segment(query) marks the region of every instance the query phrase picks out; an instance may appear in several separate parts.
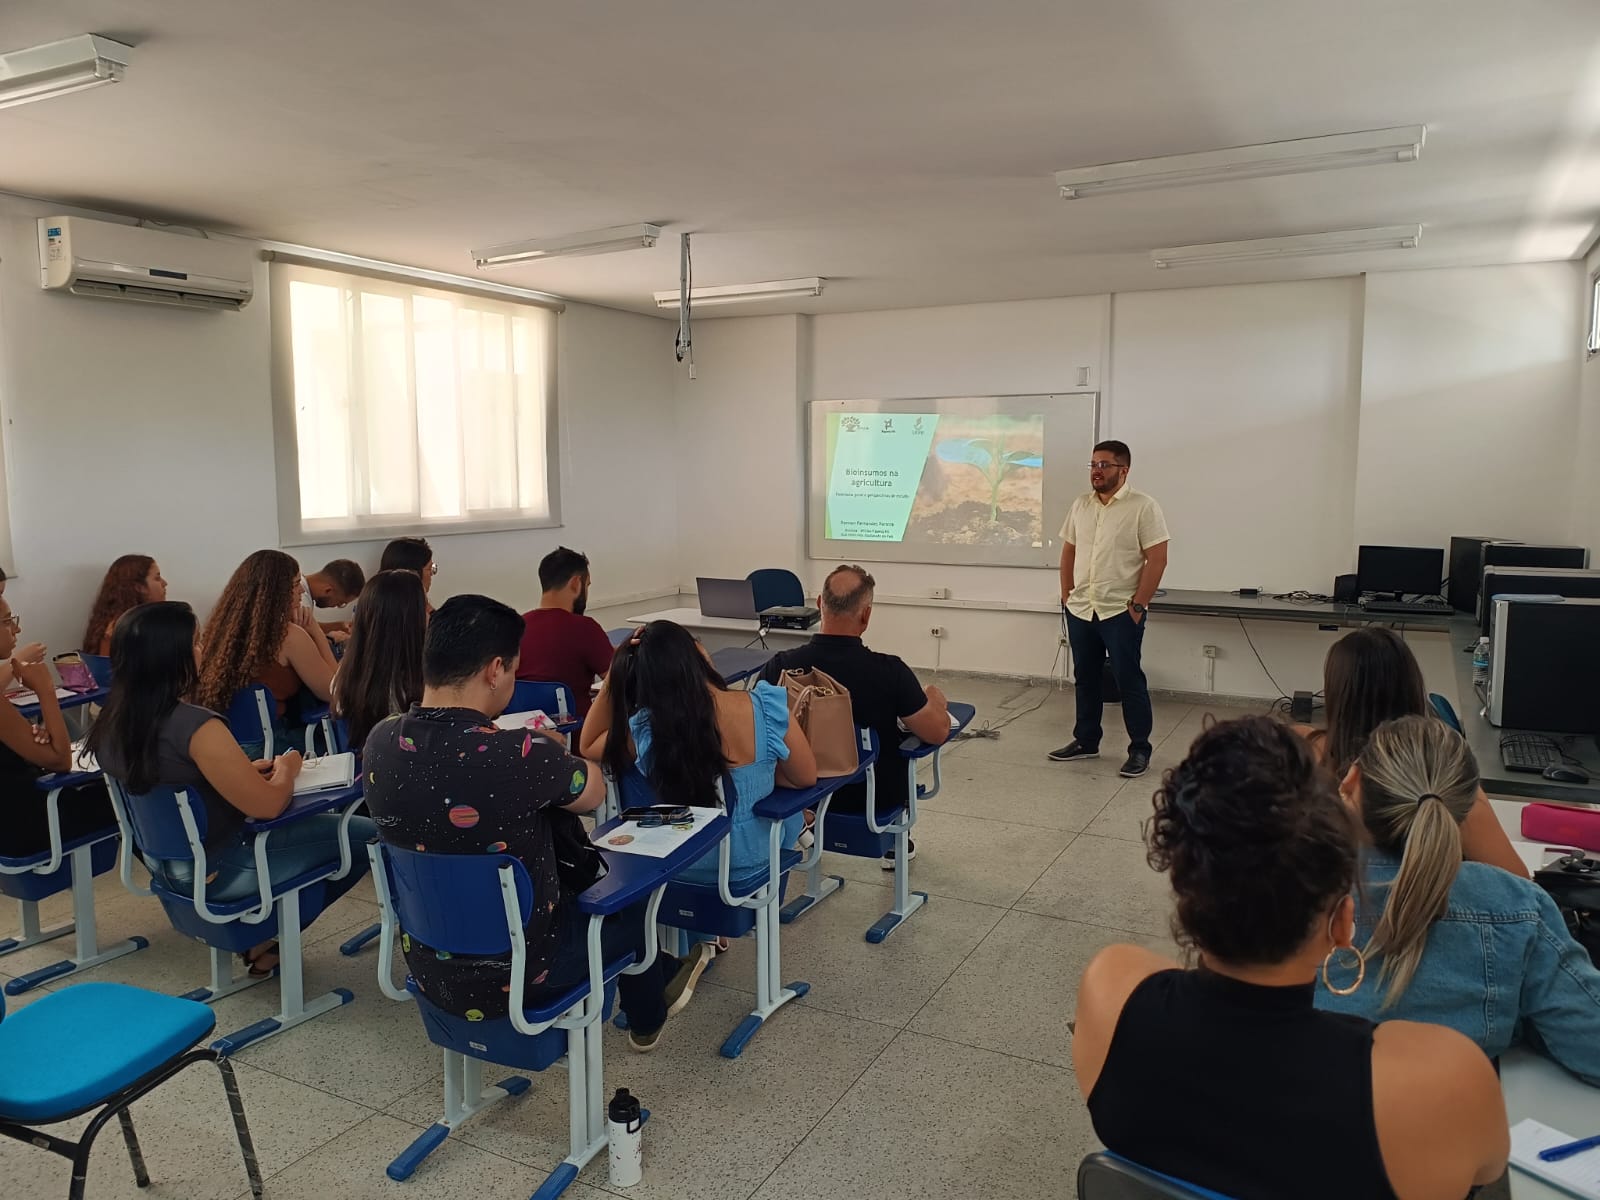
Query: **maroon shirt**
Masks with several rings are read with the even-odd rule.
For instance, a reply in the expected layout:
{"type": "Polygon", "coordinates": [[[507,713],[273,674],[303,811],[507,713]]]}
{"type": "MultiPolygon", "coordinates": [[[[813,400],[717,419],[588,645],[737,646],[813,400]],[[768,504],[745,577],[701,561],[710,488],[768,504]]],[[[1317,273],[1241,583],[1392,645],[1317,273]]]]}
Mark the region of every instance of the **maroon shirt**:
{"type": "Polygon", "coordinates": [[[521,645],[517,679],[563,683],[572,691],[576,706],[576,717],[586,715],[591,703],[590,691],[594,677],[607,673],[613,654],[613,648],[604,630],[594,619],[557,608],[539,608],[524,614],[525,630],[521,645]]]}

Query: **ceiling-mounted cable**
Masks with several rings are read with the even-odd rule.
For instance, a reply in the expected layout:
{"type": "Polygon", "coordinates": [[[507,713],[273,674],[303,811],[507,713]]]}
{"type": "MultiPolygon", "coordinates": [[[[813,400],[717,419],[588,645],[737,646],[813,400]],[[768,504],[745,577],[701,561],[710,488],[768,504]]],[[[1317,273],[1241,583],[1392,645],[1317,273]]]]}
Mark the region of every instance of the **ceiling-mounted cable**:
{"type": "Polygon", "coordinates": [[[678,362],[688,361],[688,376],[692,381],[696,377],[693,357],[691,323],[692,261],[690,234],[684,232],[680,237],[680,283],[679,328],[675,343],[676,358],[678,362]]]}

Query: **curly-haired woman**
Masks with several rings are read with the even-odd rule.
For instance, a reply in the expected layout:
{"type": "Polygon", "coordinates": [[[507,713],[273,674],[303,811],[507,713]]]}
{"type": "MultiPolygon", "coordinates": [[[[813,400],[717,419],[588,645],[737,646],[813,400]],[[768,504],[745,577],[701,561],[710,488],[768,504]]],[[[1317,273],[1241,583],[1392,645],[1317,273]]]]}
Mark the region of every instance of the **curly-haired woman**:
{"type": "Polygon", "coordinates": [[[109,655],[111,639],[116,622],[124,613],[141,604],[165,601],[168,587],[155,560],[148,555],[128,554],[116,559],[108,569],[101,583],[92,606],[81,644],[82,651],[103,656],[109,655]]]}
{"type": "Polygon", "coordinates": [[[225,713],[234,695],[243,688],[258,683],[268,688],[277,703],[275,724],[280,731],[289,708],[304,689],[321,701],[330,700],[336,661],[325,635],[301,600],[303,583],[298,563],[289,555],[277,550],[260,550],[248,556],[233,574],[213,610],[202,635],[202,660],[193,703],[215,711],[225,713]]]}
{"type": "Polygon", "coordinates": [[[1358,830],[1331,777],[1299,735],[1268,717],[1249,717],[1208,728],[1162,781],[1146,833],[1150,866],[1168,874],[1176,903],[1174,934],[1199,960],[1192,969],[1137,945],[1110,945],[1091,960],[1080,983],[1073,1057],[1096,1133],[1110,1150],[1149,1169],[1243,1200],[1296,1196],[1300,1200],[1457,1200],[1504,1173],[1510,1139],[1496,1073],[1482,1050],[1454,1030],[1406,1021],[1371,1021],[1313,1007],[1318,972],[1343,992],[1360,986],[1366,966],[1352,945],[1358,830]]]}

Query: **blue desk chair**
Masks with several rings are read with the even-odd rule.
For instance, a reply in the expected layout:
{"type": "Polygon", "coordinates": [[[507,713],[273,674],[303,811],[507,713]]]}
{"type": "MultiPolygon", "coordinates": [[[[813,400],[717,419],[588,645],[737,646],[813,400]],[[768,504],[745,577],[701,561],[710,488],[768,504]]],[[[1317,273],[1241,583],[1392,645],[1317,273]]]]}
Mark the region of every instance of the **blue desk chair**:
{"type": "MultiPolygon", "coordinates": [[[[870,769],[866,776],[866,801],[864,813],[833,813],[824,827],[820,820],[814,830],[818,847],[836,853],[879,859],[894,851],[894,906],[863,935],[869,943],[880,943],[927,901],[926,893],[910,891],[909,835],[916,822],[918,801],[935,797],[942,787],[941,754],[944,744],[930,745],[910,735],[898,747],[908,778],[908,804],[879,815],[876,806],[876,772],[870,769]],[[932,757],[932,779],[929,785],[919,784],[916,777],[920,761],[932,757]]],[[[822,874],[820,856],[814,853],[807,862],[807,891],[782,907],[781,920],[789,924],[845,885],[842,876],[822,874]]],[[[957,723],[951,734],[964,730],[976,713],[973,705],[950,701],[949,712],[957,723]]]]}
{"type": "Polygon", "coordinates": [[[415,1001],[430,1040],[444,1050],[445,1114],[386,1168],[390,1179],[403,1180],[474,1113],[530,1087],[528,1078],[516,1075],[486,1088],[481,1080],[484,1061],[538,1072],[565,1060],[568,1072],[569,1153],[533,1194],[535,1200],[555,1200],[607,1143],[601,1025],[619,975],[646,971],[657,954],[655,919],[667,878],[709,847],[712,838],[725,842],[728,822],[723,818],[697,833],[695,842],[662,860],[617,854],[607,855],[608,874],[577,898],[578,910],[588,915],[588,980],[545,1006],[532,1010],[525,1005],[525,926],[537,899],[522,863],[507,855],[450,855],[418,852],[373,841],[368,847],[383,920],[379,965],[380,986],[390,999],[415,1001]],[[408,976],[403,990],[392,983],[395,934],[401,930],[446,953],[510,956],[510,991],[507,1017],[474,1021],[439,1010],[408,976]],[[601,951],[601,921],[648,897],[645,959],[639,963],[632,954],[605,963],[601,951]]]}
{"type": "Polygon", "coordinates": [[[147,947],[148,939],[137,935],[102,950],[98,944],[92,879],[112,869],[117,863],[119,828],[115,825],[69,842],[62,838],[59,807],[63,793],[100,780],[99,771],[43,776],[36,785],[45,792],[50,848],[38,854],[19,858],[0,857],[0,893],[18,899],[21,912],[21,937],[0,942],[0,956],[75,932],[74,956],[20,976],[5,984],[5,994],[20,995],[50,980],[59,979],[147,947]],[[71,888],[74,921],[48,930],[40,930],[39,901],[71,888]]]}
{"type": "MultiPolygon", "coordinates": [[[[764,1022],[786,1003],[808,993],[810,984],[801,980],[782,984],[779,907],[788,872],[808,866],[821,855],[820,843],[814,843],[810,858],[780,844],[784,821],[809,808],[817,811],[817,829],[822,828],[830,797],[842,786],[866,776],[877,756],[875,741],[863,730],[861,767],[855,775],[824,779],[805,789],[777,788],[752,808],[755,816],[765,823],[769,839],[766,869],[731,878],[731,845],[725,839],[719,848],[717,883],[713,884],[677,880],[667,886],[665,904],[670,925],[697,934],[736,938],[755,932],[757,970],[755,1007],[735,1028],[719,1049],[724,1058],[737,1058],[764,1022]]],[[[658,803],[658,796],[635,768],[620,782],[623,807],[643,807],[658,803]]],[[[724,776],[720,788],[725,807],[738,801],[731,778],[724,776]]]]}
{"type": "MultiPolygon", "coordinates": [[[[329,716],[326,724],[328,743],[331,748],[330,752],[336,754],[352,752],[347,721],[329,716]]],[[[380,935],[382,922],[372,924],[339,945],[340,954],[352,958],[380,935]]],[[[361,751],[358,746],[354,751],[359,761],[361,751]]]]}
{"type": "Polygon", "coordinates": [[[259,883],[258,894],[227,902],[212,902],[206,895],[207,862],[204,844],[208,824],[204,805],[185,790],[164,785],[142,795],[130,793],[108,776],[107,782],[123,833],[122,882],[133,893],[156,896],[174,928],[206,944],[210,948],[211,986],[187,993],[183,998],[209,1003],[271,978],[234,977],[234,956],[276,936],[279,943],[280,1012],[215,1041],[211,1048],[228,1055],[253,1042],[282,1032],[353,1000],[351,991],[339,987],[308,1002],[304,999],[302,932],[325,908],[325,882],[346,877],[352,866],[347,825],[361,799],[361,785],[298,796],[281,816],[268,820],[246,820],[245,833],[253,836],[259,883]],[[271,832],[301,817],[332,811],[343,812],[339,858],[284,879],[273,878],[267,851],[271,832]],[[194,882],[187,893],[175,888],[153,873],[148,890],[135,886],[131,874],[132,845],[147,859],[190,863],[194,882]]]}
{"type": "Polygon", "coordinates": [[[790,570],[778,568],[763,568],[750,572],[746,579],[751,583],[755,610],[759,613],[768,608],[782,606],[801,606],[807,602],[803,584],[796,574],[790,570]]]}
{"type": "Polygon", "coordinates": [[[276,750],[274,729],[275,700],[265,685],[255,684],[242,689],[234,695],[224,715],[233,736],[241,745],[258,742],[263,746],[262,757],[272,760],[276,750]]]}
{"type": "Polygon", "coordinates": [[[559,730],[565,734],[579,727],[576,715],[577,707],[571,690],[567,685],[556,682],[517,680],[514,685],[513,694],[507,712],[528,712],[536,709],[542,711],[556,721],[559,730]]]}
{"type": "Polygon", "coordinates": [[[80,652],[80,657],[88,668],[96,684],[101,688],[110,688],[112,680],[112,670],[109,656],[80,652]]]}
{"type": "Polygon", "coordinates": [[[303,704],[298,715],[304,727],[304,753],[307,758],[317,755],[317,739],[320,734],[325,753],[337,753],[334,725],[329,703],[320,701],[313,704],[303,704]]]}
{"type": "Polygon", "coordinates": [[[0,998],[0,1133],[72,1160],[69,1200],[83,1200],[93,1141],[114,1116],[120,1126],[139,1188],[151,1184],[128,1107],[188,1067],[199,1062],[213,1062],[220,1072],[253,1197],[261,1200],[263,1185],[233,1069],[215,1050],[194,1048],[213,1030],[216,1015],[203,1004],[114,983],[83,983],[43,997],[7,1020],[0,998]],[[37,1129],[94,1111],[99,1109],[76,1142],[37,1129]]]}
{"type": "Polygon", "coordinates": [[[1139,1166],[1111,1152],[1096,1152],[1085,1157],[1080,1164],[1077,1177],[1077,1193],[1080,1200],[1230,1200],[1220,1193],[1186,1183],[1139,1166]]]}
{"type": "Polygon", "coordinates": [[[1437,693],[1430,693],[1428,697],[1429,702],[1436,716],[1457,733],[1462,733],[1462,727],[1458,717],[1452,705],[1448,699],[1437,693]]]}

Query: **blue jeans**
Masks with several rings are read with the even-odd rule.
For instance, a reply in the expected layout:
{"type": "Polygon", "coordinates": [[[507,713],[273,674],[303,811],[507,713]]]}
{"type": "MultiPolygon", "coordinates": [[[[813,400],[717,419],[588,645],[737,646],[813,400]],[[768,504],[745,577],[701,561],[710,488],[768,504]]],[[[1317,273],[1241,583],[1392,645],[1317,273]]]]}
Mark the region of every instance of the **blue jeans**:
{"type": "MultiPolygon", "coordinates": [[[[267,858],[274,879],[287,879],[323,864],[337,865],[340,855],[339,832],[341,816],[329,813],[300,818],[271,832],[267,845],[267,858]]],[[[207,864],[211,874],[206,891],[208,901],[223,904],[259,894],[259,879],[254,856],[254,837],[241,834],[237,842],[207,852],[207,864]]],[[[372,820],[357,816],[350,819],[348,834],[352,849],[350,870],[343,878],[324,882],[325,906],[333,903],[368,873],[370,867],[365,844],[378,835],[372,820]]],[[[193,864],[186,861],[165,861],[152,864],[167,884],[184,895],[191,894],[193,883],[193,864]]]]}
{"type": "Polygon", "coordinates": [[[1067,612],[1066,619],[1076,678],[1076,722],[1072,736],[1083,747],[1097,749],[1103,736],[1102,665],[1109,655],[1112,674],[1121,693],[1124,723],[1130,739],[1129,753],[1150,756],[1153,716],[1146,678],[1141,665],[1142,638],[1150,615],[1135,623],[1131,612],[1125,611],[1109,618],[1085,620],[1067,612]]]}

